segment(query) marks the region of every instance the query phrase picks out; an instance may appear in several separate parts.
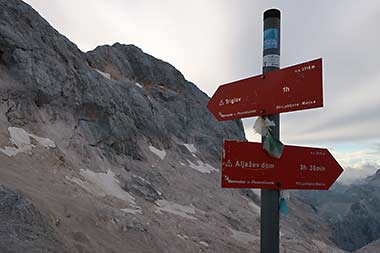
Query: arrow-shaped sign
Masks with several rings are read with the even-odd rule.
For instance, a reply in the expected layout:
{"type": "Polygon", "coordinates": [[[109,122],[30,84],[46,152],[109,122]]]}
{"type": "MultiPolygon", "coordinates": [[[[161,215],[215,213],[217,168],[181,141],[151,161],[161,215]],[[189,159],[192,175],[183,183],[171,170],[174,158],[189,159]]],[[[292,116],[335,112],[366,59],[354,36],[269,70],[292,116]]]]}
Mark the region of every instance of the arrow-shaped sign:
{"type": "Polygon", "coordinates": [[[263,149],[261,143],[237,141],[224,141],[222,164],[222,187],[229,188],[256,188],[279,189],[303,189],[328,190],[343,171],[341,167],[327,149],[319,148],[302,147],[285,145],[282,156],[278,159],[270,157],[263,149]]]}
{"type": "Polygon", "coordinates": [[[219,121],[229,120],[264,115],[322,107],[323,105],[322,78],[322,59],[318,59],[311,61],[268,73],[226,84],[219,87],[208,103],[208,108],[219,121]]]}

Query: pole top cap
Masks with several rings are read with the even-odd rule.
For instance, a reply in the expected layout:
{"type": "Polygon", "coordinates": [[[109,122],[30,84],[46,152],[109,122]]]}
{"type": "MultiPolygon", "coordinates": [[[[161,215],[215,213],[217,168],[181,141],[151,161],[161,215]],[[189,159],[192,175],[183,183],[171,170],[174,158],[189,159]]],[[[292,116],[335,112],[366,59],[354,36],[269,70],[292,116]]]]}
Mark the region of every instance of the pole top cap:
{"type": "Polygon", "coordinates": [[[264,14],[264,19],[269,18],[279,18],[281,17],[281,13],[279,9],[269,9],[265,11],[264,14]]]}

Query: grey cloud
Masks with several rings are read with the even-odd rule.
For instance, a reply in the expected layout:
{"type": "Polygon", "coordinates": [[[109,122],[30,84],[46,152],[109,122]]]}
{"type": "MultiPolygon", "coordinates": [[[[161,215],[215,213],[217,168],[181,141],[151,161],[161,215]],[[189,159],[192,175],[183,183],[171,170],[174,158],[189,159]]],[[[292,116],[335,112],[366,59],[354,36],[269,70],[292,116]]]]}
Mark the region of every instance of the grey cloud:
{"type": "Polygon", "coordinates": [[[375,164],[367,163],[358,168],[348,167],[344,168],[344,171],[340,176],[337,181],[347,185],[355,183],[359,183],[366,179],[368,177],[374,175],[379,168],[379,165],[375,164]]]}
{"type": "Polygon", "coordinates": [[[379,142],[372,144],[371,147],[373,150],[373,154],[378,154],[379,156],[379,160],[380,158],[380,142],[379,142]]]}
{"type": "Polygon", "coordinates": [[[359,138],[372,139],[380,139],[380,136],[378,131],[380,124],[380,117],[377,117],[380,106],[380,102],[374,106],[375,105],[369,105],[363,108],[360,108],[356,111],[346,112],[342,112],[330,115],[330,117],[322,112],[317,113],[312,111],[303,113],[308,115],[302,118],[294,117],[288,120],[283,120],[283,129],[285,133],[288,133],[289,139],[302,137],[304,138],[311,134],[316,135],[322,140],[327,138],[337,140],[354,140],[359,138]]]}

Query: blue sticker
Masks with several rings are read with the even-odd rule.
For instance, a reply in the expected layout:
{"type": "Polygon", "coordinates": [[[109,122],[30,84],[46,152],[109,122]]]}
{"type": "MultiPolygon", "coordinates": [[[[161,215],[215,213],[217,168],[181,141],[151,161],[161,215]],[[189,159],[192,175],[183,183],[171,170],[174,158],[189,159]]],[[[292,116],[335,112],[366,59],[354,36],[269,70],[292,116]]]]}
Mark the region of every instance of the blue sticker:
{"type": "Polygon", "coordinates": [[[274,28],[272,28],[264,30],[264,50],[266,49],[270,49],[274,48],[274,49],[278,48],[279,34],[278,29],[274,28]]]}
{"type": "Polygon", "coordinates": [[[280,201],[280,211],[283,215],[287,216],[289,212],[288,207],[286,201],[286,199],[285,198],[281,198],[280,201]]]}

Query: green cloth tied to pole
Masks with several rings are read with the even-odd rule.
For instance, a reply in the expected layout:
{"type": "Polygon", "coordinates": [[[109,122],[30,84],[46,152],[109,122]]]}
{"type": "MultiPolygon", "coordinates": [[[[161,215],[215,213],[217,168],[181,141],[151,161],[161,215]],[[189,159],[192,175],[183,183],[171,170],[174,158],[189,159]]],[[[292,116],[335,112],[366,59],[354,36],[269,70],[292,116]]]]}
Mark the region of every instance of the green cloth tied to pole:
{"type": "Polygon", "coordinates": [[[267,151],[270,156],[278,159],[281,157],[283,150],[284,144],[283,146],[282,142],[277,139],[273,137],[271,133],[268,133],[265,138],[264,141],[263,145],[263,149],[267,151]]]}
{"type": "Polygon", "coordinates": [[[263,136],[264,137],[263,148],[263,149],[267,151],[270,156],[278,159],[281,157],[284,145],[283,146],[282,142],[272,136],[271,131],[271,127],[275,127],[275,123],[268,118],[264,116],[259,116],[261,117],[258,117],[253,127],[255,132],[263,136]]]}

